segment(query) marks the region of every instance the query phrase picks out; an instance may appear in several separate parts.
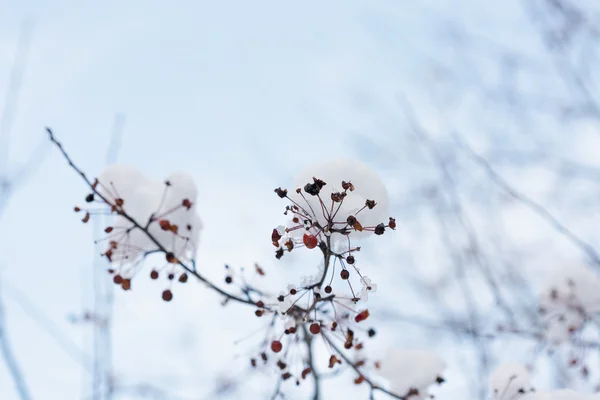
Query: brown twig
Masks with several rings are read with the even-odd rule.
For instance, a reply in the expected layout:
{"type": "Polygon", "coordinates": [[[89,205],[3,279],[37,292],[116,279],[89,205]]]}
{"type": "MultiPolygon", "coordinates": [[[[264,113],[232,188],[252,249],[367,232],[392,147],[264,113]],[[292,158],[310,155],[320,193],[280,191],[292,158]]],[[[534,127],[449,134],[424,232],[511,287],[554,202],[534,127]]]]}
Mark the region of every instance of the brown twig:
{"type": "Polygon", "coordinates": [[[362,380],[370,386],[372,392],[376,391],[380,391],[396,399],[403,400],[407,400],[407,397],[401,396],[393,393],[388,390],[381,387],[376,384],[370,379],[366,377],[363,373],[346,355],[323,331],[322,336],[331,348],[335,350],[346,363],[357,373],[362,377],[362,380]]]}
{"type": "MultiPolygon", "coordinates": [[[[248,298],[243,298],[227,292],[217,286],[200,274],[193,268],[178,260],[178,264],[186,271],[197,279],[205,284],[211,289],[231,300],[241,303],[257,306],[258,303],[248,298]]],[[[63,147],[61,143],[56,139],[51,129],[47,127],[46,130],[49,136],[50,141],[57,147],[71,168],[78,173],[92,191],[108,204],[111,203],[95,188],[93,183],[81,169],[77,166],[63,147]]],[[[124,211],[119,214],[132,224],[135,229],[140,229],[157,247],[160,252],[168,253],[164,246],[152,235],[147,228],[143,226],[124,211]]]]}

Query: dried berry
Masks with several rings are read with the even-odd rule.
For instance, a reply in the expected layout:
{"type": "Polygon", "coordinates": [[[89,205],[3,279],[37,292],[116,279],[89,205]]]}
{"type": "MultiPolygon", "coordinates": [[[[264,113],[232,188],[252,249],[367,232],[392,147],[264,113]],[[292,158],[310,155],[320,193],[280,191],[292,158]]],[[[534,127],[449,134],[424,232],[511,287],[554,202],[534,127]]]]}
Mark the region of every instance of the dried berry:
{"type": "Polygon", "coordinates": [[[273,244],[277,247],[279,247],[278,241],[281,239],[281,235],[279,233],[277,229],[273,229],[271,237],[273,244]]]}
{"type": "Polygon", "coordinates": [[[369,316],[369,311],[367,310],[363,310],[355,316],[355,322],[358,322],[356,323],[366,320],[369,316]]]}
{"type": "Polygon", "coordinates": [[[303,237],[303,241],[305,245],[308,249],[312,249],[316,247],[318,244],[318,240],[314,235],[304,234],[303,237]]]}
{"type": "Polygon", "coordinates": [[[150,274],[151,279],[158,279],[159,275],[157,271],[156,270],[152,270],[150,274]]]}
{"type": "Polygon", "coordinates": [[[394,218],[390,217],[389,220],[388,224],[389,228],[394,229],[396,228],[396,223],[394,218]]]}
{"type": "Polygon", "coordinates": [[[319,324],[318,323],[314,323],[310,325],[309,330],[313,335],[316,335],[320,333],[321,332],[321,328],[319,324]]]}
{"type": "Polygon", "coordinates": [[[279,248],[276,252],[276,258],[278,259],[282,259],[280,258],[284,255],[284,251],[283,248],[279,248]]]}
{"type": "Polygon", "coordinates": [[[168,251],[165,255],[167,262],[172,263],[178,263],[178,261],[174,254],[175,253],[169,252],[168,251]]]}
{"type": "Polygon", "coordinates": [[[168,289],[164,291],[163,290],[162,297],[163,300],[168,302],[172,300],[173,296],[172,292],[168,289]]]}
{"type": "Polygon", "coordinates": [[[162,230],[167,231],[169,230],[171,225],[169,221],[164,219],[160,220],[159,221],[159,226],[160,226],[162,230]]]}
{"type": "Polygon", "coordinates": [[[341,364],[341,360],[336,356],[335,355],[331,355],[329,361],[329,368],[333,368],[336,363],[339,364],[341,364]]]}
{"type": "Polygon", "coordinates": [[[129,279],[123,279],[121,284],[122,288],[122,289],[126,291],[131,289],[131,280],[129,279]]]}
{"type": "Polygon", "coordinates": [[[385,227],[383,223],[379,223],[375,228],[374,233],[378,235],[382,235],[385,231],[385,227]]]}
{"type": "Polygon", "coordinates": [[[344,190],[348,190],[353,191],[354,189],[354,185],[352,183],[348,182],[342,181],[342,187],[344,190]]]}
{"type": "Polygon", "coordinates": [[[302,378],[302,379],[306,379],[306,376],[312,372],[312,369],[309,367],[308,367],[304,369],[301,374],[302,378]]]}
{"type": "Polygon", "coordinates": [[[317,196],[320,192],[320,190],[318,186],[314,183],[309,183],[304,186],[304,191],[309,194],[313,196],[317,196]]]}
{"type": "Polygon", "coordinates": [[[330,294],[332,291],[332,287],[328,285],[324,288],[325,293],[330,294]]]}
{"type": "Polygon", "coordinates": [[[344,192],[335,192],[331,194],[331,199],[333,202],[340,203],[343,201],[347,194],[344,192]]]}
{"type": "Polygon", "coordinates": [[[276,353],[279,353],[282,349],[282,343],[279,341],[273,341],[271,344],[271,350],[276,353]]]}
{"type": "Polygon", "coordinates": [[[278,188],[274,190],[277,195],[281,198],[285,198],[287,195],[287,191],[286,189],[278,188]]]}
{"type": "Polygon", "coordinates": [[[350,255],[346,258],[346,260],[348,263],[349,264],[354,264],[355,260],[354,256],[350,255]]]}
{"type": "Polygon", "coordinates": [[[350,275],[349,271],[344,269],[340,273],[340,275],[343,280],[347,280],[348,279],[350,275]]]}

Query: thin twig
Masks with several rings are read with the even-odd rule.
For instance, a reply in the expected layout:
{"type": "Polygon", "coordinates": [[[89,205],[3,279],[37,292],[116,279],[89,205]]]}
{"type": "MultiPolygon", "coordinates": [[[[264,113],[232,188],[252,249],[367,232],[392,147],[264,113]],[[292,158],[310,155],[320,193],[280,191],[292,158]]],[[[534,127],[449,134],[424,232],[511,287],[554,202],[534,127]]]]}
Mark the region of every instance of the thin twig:
{"type": "MultiPolygon", "coordinates": [[[[55,137],[51,129],[50,128],[46,128],[50,140],[59,150],[72,169],[85,181],[89,188],[105,202],[110,205],[110,203],[103,195],[96,190],[92,182],[80,168],[76,165],[60,143],[55,137]]],[[[213,290],[231,300],[242,303],[257,306],[256,302],[250,299],[243,298],[229,293],[218,287],[192,268],[188,266],[180,260],[178,260],[178,264],[186,271],[213,290]]],[[[125,212],[119,214],[132,224],[134,228],[139,229],[156,245],[159,251],[165,253],[169,253],[166,249],[147,229],[125,212]]]]}
{"type": "Polygon", "coordinates": [[[363,378],[363,381],[367,383],[370,387],[372,391],[380,391],[387,394],[393,398],[401,400],[407,400],[407,397],[401,396],[393,393],[381,387],[376,384],[370,379],[366,377],[363,373],[347,356],[328,336],[328,335],[322,332],[322,336],[325,340],[340,356],[351,368],[363,378]]]}
{"type": "Polygon", "coordinates": [[[503,179],[487,161],[487,160],[478,154],[467,144],[460,139],[457,135],[453,135],[456,142],[463,151],[484,170],[492,182],[498,186],[511,196],[533,211],[550,225],[558,232],[582,250],[590,259],[594,263],[600,267],[600,255],[591,245],[580,238],[563,224],[547,210],[541,205],[530,198],[514,189],[507,181],[503,179]]]}
{"type": "Polygon", "coordinates": [[[5,326],[5,319],[1,297],[0,298],[0,353],[4,359],[6,365],[13,381],[18,395],[21,400],[31,400],[32,398],[28,387],[25,380],[24,375],[12,351],[12,349],[9,343],[5,326]]]}

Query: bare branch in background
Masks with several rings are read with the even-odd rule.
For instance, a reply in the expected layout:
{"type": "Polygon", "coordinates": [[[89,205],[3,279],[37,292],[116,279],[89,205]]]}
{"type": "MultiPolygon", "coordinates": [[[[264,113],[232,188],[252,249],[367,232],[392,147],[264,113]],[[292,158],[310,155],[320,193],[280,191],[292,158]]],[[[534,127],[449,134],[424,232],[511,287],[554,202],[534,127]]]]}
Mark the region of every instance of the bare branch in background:
{"type": "Polygon", "coordinates": [[[9,341],[5,327],[5,320],[6,322],[4,307],[2,301],[2,297],[3,291],[1,286],[2,281],[0,281],[0,351],[4,362],[7,367],[13,381],[15,388],[20,400],[31,400],[32,398],[30,391],[25,381],[24,374],[16,359],[9,341]]]}

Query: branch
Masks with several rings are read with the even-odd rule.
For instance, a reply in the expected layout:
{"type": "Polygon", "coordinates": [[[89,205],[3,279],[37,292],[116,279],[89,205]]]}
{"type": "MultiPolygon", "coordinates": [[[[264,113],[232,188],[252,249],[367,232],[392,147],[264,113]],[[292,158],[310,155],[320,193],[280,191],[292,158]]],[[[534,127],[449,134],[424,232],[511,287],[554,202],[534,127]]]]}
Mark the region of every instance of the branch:
{"type": "Polygon", "coordinates": [[[367,383],[370,387],[372,392],[376,391],[380,391],[396,399],[403,400],[408,400],[407,397],[397,395],[381,387],[376,384],[370,379],[365,376],[360,370],[346,355],[338,346],[323,332],[322,336],[332,349],[334,349],[347,364],[356,372],[362,377],[363,381],[367,383]]]}
{"type": "Polygon", "coordinates": [[[469,155],[471,159],[479,165],[489,177],[491,181],[511,196],[533,211],[550,225],[558,232],[578,247],[598,266],[600,266],[600,256],[597,252],[591,245],[580,238],[570,230],[540,204],[511,187],[509,183],[500,176],[493,167],[489,164],[485,158],[475,152],[469,145],[465,143],[457,136],[453,135],[455,140],[461,149],[469,155]]]}
{"type": "MultiPolygon", "coordinates": [[[[83,179],[90,189],[106,203],[109,204],[111,203],[97,190],[92,182],[86,175],[73,161],[61,144],[55,137],[51,129],[47,127],[46,130],[49,136],[50,141],[57,147],[71,168],[83,179]]],[[[218,287],[196,271],[195,269],[178,260],[178,264],[187,272],[205,284],[211,289],[224,296],[229,300],[251,305],[257,306],[257,302],[231,294],[218,287]]],[[[157,246],[158,251],[165,253],[169,252],[164,247],[149,231],[147,226],[143,226],[121,209],[118,213],[132,224],[134,229],[140,229],[150,239],[153,244],[157,246]]],[[[263,306],[262,308],[268,308],[263,306]]]]}
{"type": "Polygon", "coordinates": [[[22,400],[31,400],[32,398],[19,365],[16,360],[6,335],[4,314],[2,308],[1,297],[0,300],[0,352],[5,361],[7,367],[14,383],[19,397],[22,400]]]}
{"type": "Polygon", "coordinates": [[[314,353],[313,355],[314,345],[313,336],[307,332],[305,325],[302,325],[302,328],[304,336],[304,340],[306,344],[308,353],[308,366],[311,370],[311,374],[314,379],[313,400],[320,400],[320,377],[317,372],[314,365],[314,353]]]}

